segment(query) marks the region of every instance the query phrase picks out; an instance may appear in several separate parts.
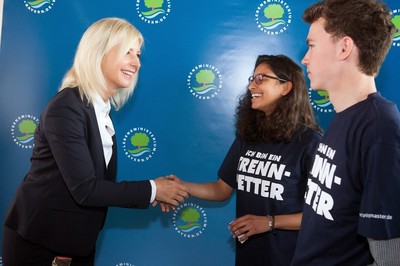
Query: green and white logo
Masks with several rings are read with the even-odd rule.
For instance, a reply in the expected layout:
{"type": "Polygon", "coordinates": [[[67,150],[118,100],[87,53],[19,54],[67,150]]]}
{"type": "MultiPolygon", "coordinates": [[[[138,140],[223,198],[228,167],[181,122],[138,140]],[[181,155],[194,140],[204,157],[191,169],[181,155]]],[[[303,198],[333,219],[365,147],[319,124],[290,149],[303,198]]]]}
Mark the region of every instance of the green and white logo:
{"type": "Polygon", "coordinates": [[[145,22],[149,24],[158,24],[164,21],[167,17],[171,11],[171,5],[170,0],[137,0],[136,3],[136,10],[140,19],[145,22]]]}
{"type": "Polygon", "coordinates": [[[145,128],[141,127],[136,127],[138,128],[133,128],[128,131],[125,135],[123,139],[123,148],[124,152],[127,157],[135,162],[145,162],[151,159],[156,151],[157,145],[156,139],[153,133],[149,130],[145,128]]]}
{"type": "Polygon", "coordinates": [[[200,99],[206,100],[214,98],[219,93],[222,86],[222,76],[219,70],[215,66],[208,64],[201,64],[194,67],[190,72],[187,79],[187,84],[189,88],[191,94],[197,98],[200,99]]]}
{"type": "Polygon", "coordinates": [[[22,115],[18,117],[17,117],[12,124],[11,129],[11,135],[13,139],[14,143],[15,143],[20,147],[26,149],[30,149],[34,147],[34,134],[36,129],[39,122],[39,120],[35,117],[31,115],[22,115]]]}
{"type": "Polygon", "coordinates": [[[269,35],[278,35],[283,33],[288,28],[291,23],[292,19],[292,15],[290,6],[284,1],[280,0],[264,0],[258,7],[255,14],[255,18],[258,28],[265,33],[269,35]]]}
{"type": "Polygon", "coordinates": [[[32,12],[36,14],[42,14],[47,12],[51,10],[53,7],[56,1],[57,0],[44,0],[28,1],[24,0],[24,4],[27,9],[32,12]]]}
{"type": "Polygon", "coordinates": [[[308,91],[311,104],[314,109],[319,112],[324,113],[330,113],[334,112],[334,110],[333,106],[330,101],[329,96],[327,91],[321,90],[315,91],[310,88],[309,87],[308,91]]]}
{"type": "Polygon", "coordinates": [[[174,210],[173,217],[173,224],[175,229],[178,234],[186,238],[194,238],[200,236],[204,231],[207,226],[207,217],[206,213],[203,208],[196,204],[187,202],[181,204],[174,210]]]}
{"type": "Polygon", "coordinates": [[[394,36],[392,45],[396,47],[400,47],[400,9],[396,9],[391,12],[392,16],[392,22],[394,25],[396,29],[394,36]]]}

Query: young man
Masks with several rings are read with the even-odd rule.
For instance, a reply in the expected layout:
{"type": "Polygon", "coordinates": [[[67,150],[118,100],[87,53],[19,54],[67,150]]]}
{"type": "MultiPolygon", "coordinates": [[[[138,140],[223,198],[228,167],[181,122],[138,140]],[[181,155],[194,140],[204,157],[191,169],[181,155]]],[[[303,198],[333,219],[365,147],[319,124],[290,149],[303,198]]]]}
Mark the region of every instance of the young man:
{"type": "Polygon", "coordinates": [[[336,113],[317,150],[309,177],[302,222],[294,259],[291,265],[365,265],[375,263],[374,265],[400,265],[400,116],[396,105],[382,97],[376,88],[374,79],[377,75],[391,45],[394,32],[394,28],[388,8],[378,0],[327,0],[315,4],[308,8],[303,15],[303,19],[310,25],[307,41],[309,48],[302,62],[306,66],[311,88],[318,90],[327,90],[336,113]]]}

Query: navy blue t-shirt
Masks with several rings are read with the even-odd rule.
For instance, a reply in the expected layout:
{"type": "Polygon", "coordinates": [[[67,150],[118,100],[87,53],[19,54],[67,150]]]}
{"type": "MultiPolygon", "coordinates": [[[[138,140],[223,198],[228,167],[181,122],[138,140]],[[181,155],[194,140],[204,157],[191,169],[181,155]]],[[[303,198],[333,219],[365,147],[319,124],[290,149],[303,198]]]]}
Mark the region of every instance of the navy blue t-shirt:
{"type": "MultiPolygon", "coordinates": [[[[260,215],[260,216],[297,213],[302,211],[308,173],[312,164],[313,155],[322,135],[310,129],[300,136],[294,137],[290,142],[262,143],[251,145],[238,138],[234,141],[219,170],[218,176],[233,188],[237,190],[236,209],[236,216],[240,217],[247,214],[260,215]]],[[[294,254],[298,231],[278,230],[274,233],[265,233],[252,236],[242,244],[237,241],[236,250],[236,265],[289,265],[294,254]]]]}
{"type": "Polygon", "coordinates": [[[380,239],[400,238],[400,116],[396,106],[382,97],[379,93],[372,93],[366,100],[362,101],[335,115],[317,150],[311,172],[309,177],[302,222],[295,257],[292,265],[366,265],[372,263],[367,238],[380,239]]]}

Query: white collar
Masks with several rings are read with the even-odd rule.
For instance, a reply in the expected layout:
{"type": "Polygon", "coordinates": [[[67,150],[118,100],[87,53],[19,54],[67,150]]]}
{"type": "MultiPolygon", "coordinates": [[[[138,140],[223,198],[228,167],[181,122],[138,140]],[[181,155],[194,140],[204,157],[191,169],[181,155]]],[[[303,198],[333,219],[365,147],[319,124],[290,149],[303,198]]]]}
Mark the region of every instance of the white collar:
{"type": "Polygon", "coordinates": [[[99,93],[96,92],[95,96],[93,100],[93,105],[96,113],[103,115],[103,117],[106,117],[109,113],[111,109],[110,101],[108,99],[106,103],[101,97],[99,93]]]}

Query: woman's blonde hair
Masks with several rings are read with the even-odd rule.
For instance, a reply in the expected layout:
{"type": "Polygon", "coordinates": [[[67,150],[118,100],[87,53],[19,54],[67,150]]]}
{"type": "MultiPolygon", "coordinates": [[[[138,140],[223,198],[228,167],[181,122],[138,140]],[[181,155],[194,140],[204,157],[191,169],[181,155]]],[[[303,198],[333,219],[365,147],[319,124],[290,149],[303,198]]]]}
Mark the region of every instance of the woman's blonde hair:
{"type": "MultiPolygon", "coordinates": [[[[71,69],[65,75],[61,85],[59,91],[68,88],[78,87],[82,100],[85,96],[90,104],[92,103],[96,92],[101,92],[107,90],[106,82],[103,74],[101,65],[104,58],[112,48],[118,45],[119,49],[118,57],[121,57],[128,52],[131,47],[138,44],[140,48],[144,41],[142,35],[132,24],[125,20],[120,18],[104,18],[92,24],[84,33],[79,43],[71,69]]],[[[131,87],[119,89],[110,99],[111,103],[116,110],[119,110],[127,101],[132,94],[137,82],[138,76],[138,71],[134,75],[131,87]]]]}

